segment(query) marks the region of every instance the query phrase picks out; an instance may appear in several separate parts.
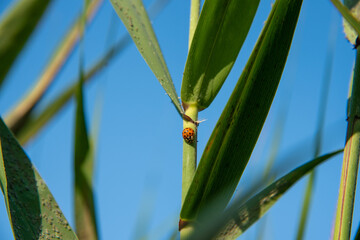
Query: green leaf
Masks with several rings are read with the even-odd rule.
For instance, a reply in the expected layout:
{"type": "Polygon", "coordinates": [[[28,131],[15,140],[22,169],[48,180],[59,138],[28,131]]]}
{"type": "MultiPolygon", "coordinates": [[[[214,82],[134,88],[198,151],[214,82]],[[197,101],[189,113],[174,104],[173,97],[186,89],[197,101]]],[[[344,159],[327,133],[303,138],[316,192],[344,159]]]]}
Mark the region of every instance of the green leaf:
{"type": "Polygon", "coordinates": [[[235,61],[249,30],[259,4],[259,0],[214,0],[210,1],[205,1],[191,45],[185,68],[181,91],[181,97],[185,110],[187,105],[196,104],[199,110],[203,110],[209,106],[216,96],[229,73],[235,61]]]}
{"type": "Polygon", "coordinates": [[[64,217],[55,200],[45,183],[20,146],[4,123],[0,117],[0,179],[1,189],[4,195],[5,202],[9,218],[14,234],[15,239],[29,240],[36,239],[77,239],[75,234],[64,217]]]}
{"type": "Polygon", "coordinates": [[[344,18],[344,29],[347,39],[353,44],[355,44],[356,37],[360,34],[360,22],[359,24],[360,16],[360,7],[359,0],[344,0],[345,6],[338,0],[331,0],[331,1],[341,14],[344,18]]]}
{"type": "Polygon", "coordinates": [[[218,207],[220,212],[224,209],[231,197],[247,164],[269,110],[284,68],[301,6],[303,0],[277,0],[274,5],[266,24],[242,74],[208,142],[182,208],[180,216],[182,220],[191,220],[196,218],[198,212],[216,198],[222,198],[218,207]]]}
{"type": "Polygon", "coordinates": [[[178,97],[172,80],[158,43],[146,11],[141,0],[110,0],[115,10],[125,26],[142,56],[161,84],[175,106],[180,115],[182,115],[182,111],[178,97]]]}
{"type": "Polygon", "coordinates": [[[86,19],[86,10],[90,0],[84,0],[84,11],[81,18],[81,23],[80,30],[81,34],[80,45],[80,74],[76,94],[76,104],[75,127],[74,154],[74,176],[75,180],[74,187],[74,200],[76,232],[80,239],[94,240],[98,239],[93,190],[93,170],[94,158],[87,131],[84,109],[83,85],[84,81],[83,60],[84,53],[83,46],[84,45],[83,41],[86,19]]]}
{"type": "Polygon", "coordinates": [[[83,74],[81,70],[77,92],[77,98],[76,96],[77,104],[76,110],[75,141],[74,162],[75,192],[74,196],[75,200],[75,213],[76,231],[80,239],[97,239],[97,229],[95,211],[92,182],[93,178],[93,154],[88,137],[84,112],[82,84],[83,86],[83,74]]]}
{"type": "Polygon", "coordinates": [[[21,51],[24,46],[36,27],[47,7],[51,1],[49,0],[20,0],[15,3],[6,13],[2,18],[0,25],[0,86],[1,86],[8,72],[12,66],[18,55],[21,51]]]}
{"type": "Polygon", "coordinates": [[[198,240],[205,239],[212,239],[216,236],[216,239],[235,239],[248,229],[251,225],[261,218],[276,202],[279,198],[303,176],[320,164],[343,151],[342,149],[314,159],[295,169],[270,185],[243,204],[237,200],[219,217],[213,218],[204,223],[202,228],[198,228],[189,239],[194,239],[198,240]]]}

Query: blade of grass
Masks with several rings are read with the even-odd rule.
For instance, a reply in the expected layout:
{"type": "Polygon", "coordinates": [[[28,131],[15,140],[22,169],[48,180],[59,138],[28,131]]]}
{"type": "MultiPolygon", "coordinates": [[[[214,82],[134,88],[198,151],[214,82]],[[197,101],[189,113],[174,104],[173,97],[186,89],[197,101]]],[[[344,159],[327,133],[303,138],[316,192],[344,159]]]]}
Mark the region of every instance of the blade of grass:
{"type": "Polygon", "coordinates": [[[354,203],[358,168],[360,157],[360,50],[356,50],[356,59],[351,87],[350,88],[350,92],[348,110],[348,123],[346,141],[342,169],[338,202],[335,222],[334,237],[333,239],[344,240],[350,238],[354,203]]]}
{"type": "Polygon", "coordinates": [[[185,111],[189,105],[196,105],[199,111],[208,107],[214,99],[219,91],[230,71],[236,59],[249,30],[256,12],[260,0],[214,0],[212,1],[205,1],[193,38],[185,67],[181,91],[181,98],[183,105],[185,111]]]}
{"type": "Polygon", "coordinates": [[[290,0],[277,0],[274,5],[269,17],[257,43],[245,68],[208,142],[182,208],[180,216],[182,222],[195,219],[198,212],[208,204],[221,193],[221,204],[217,205],[219,213],[224,209],[231,197],[247,164],[269,110],[283,71],[295,28],[302,1],[290,0]]]}
{"type": "Polygon", "coordinates": [[[172,101],[172,102],[181,116],[183,111],[182,111],[178,97],[172,80],[155,35],[146,11],[141,0],[110,0],[114,9],[124,24],[138,49],[140,53],[172,101]]]}
{"type": "Polygon", "coordinates": [[[2,18],[0,24],[0,58],[1,62],[0,67],[0,88],[8,72],[11,68],[17,57],[27,42],[29,38],[33,32],[48,6],[51,1],[49,0],[22,0],[16,2],[6,13],[2,18]]]}
{"type": "Polygon", "coordinates": [[[339,150],[314,159],[299,167],[277,180],[243,204],[240,202],[236,201],[219,217],[208,220],[204,223],[202,228],[198,228],[189,239],[194,239],[199,240],[204,239],[227,239],[235,239],[243,233],[254,223],[262,217],[276,202],[279,198],[303,176],[320,164],[343,151],[344,150],[339,150]]]}
{"type": "Polygon", "coordinates": [[[80,239],[97,239],[97,228],[93,190],[93,166],[94,162],[93,147],[89,140],[86,125],[83,106],[83,102],[82,83],[79,83],[77,93],[77,103],[76,116],[75,137],[74,166],[75,186],[75,192],[74,196],[75,208],[75,213],[76,231],[80,239]]]}
{"type": "MultiPolygon", "coordinates": [[[[322,82],[320,97],[320,101],[318,113],[318,118],[316,130],[315,141],[314,157],[318,157],[320,153],[323,141],[322,137],[324,130],[326,112],[326,108],[328,100],[328,96],[330,88],[331,76],[333,65],[334,54],[335,50],[336,36],[337,28],[333,26],[335,26],[335,21],[331,25],[331,30],[329,33],[329,38],[327,52],[325,60],[324,76],[322,82]]],[[[297,238],[295,239],[300,240],[304,238],[305,230],[307,224],[310,206],[312,198],[315,179],[316,174],[315,170],[310,172],[305,192],[304,197],[300,219],[298,227],[297,238]]]]}
{"type": "Polygon", "coordinates": [[[9,218],[13,231],[15,239],[22,239],[26,240],[37,239],[77,239],[77,238],[58,206],[54,198],[43,180],[24,152],[0,117],[0,183],[1,189],[4,195],[5,202],[9,218]]]}
{"type": "MultiPolygon", "coordinates": [[[[72,26],[54,53],[49,63],[45,68],[42,74],[30,91],[10,112],[6,114],[5,121],[9,128],[16,134],[26,121],[29,114],[44,95],[62,68],[65,64],[79,39],[80,35],[80,23],[78,18],[77,20],[72,26]]],[[[86,14],[88,21],[90,21],[96,13],[103,0],[93,0],[89,5],[87,9],[86,14]]]]}
{"type": "MultiPolygon", "coordinates": [[[[87,131],[84,109],[83,82],[84,82],[83,63],[83,57],[84,53],[83,48],[83,39],[86,19],[85,10],[80,23],[81,38],[80,41],[80,74],[76,94],[76,101],[77,105],[76,107],[74,151],[74,177],[75,175],[74,192],[75,218],[76,231],[79,239],[90,240],[94,240],[98,239],[96,219],[92,181],[93,181],[93,160],[94,158],[87,131]]],[[[84,10],[87,9],[88,0],[84,0],[84,10]]]]}
{"type": "MultiPolygon", "coordinates": [[[[47,122],[55,116],[69,101],[74,95],[77,87],[77,83],[75,83],[66,89],[43,109],[40,113],[35,113],[31,112],[28,117],[27,121],[25,121],[21,128],[16,132],[16,136],[19,142],[23,145],[25,144],[32,138],[45,126],[47,122]]],[[[84,81],[87,82],[91,80],[96,74],[100,72],[124,49],[128,46],[131,41],[130,35],[125,35],[118,41],[109,48],[106,52],[84,75],[84,81]]],[[[149,15],[153,18],[157,16],[159,12],[161,12],[169,1],[167,0],[157,0],[154,4],[149,7],[149,15]]],[[[10,129],[14,132],[15,129],[10,129]]]]}

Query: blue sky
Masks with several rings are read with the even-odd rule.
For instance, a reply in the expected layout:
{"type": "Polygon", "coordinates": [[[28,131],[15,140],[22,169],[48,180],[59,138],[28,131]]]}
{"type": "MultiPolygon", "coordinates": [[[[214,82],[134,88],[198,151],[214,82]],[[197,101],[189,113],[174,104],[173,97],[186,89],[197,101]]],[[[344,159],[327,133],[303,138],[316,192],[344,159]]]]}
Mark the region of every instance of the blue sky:
{"type": "MultiPolygon", "coordinates": [[[[162,88],[138,52],[134,44],[130,45],[112,61],[85,89],[86,113],[89,129],[93,122],[96,103],[101,102],[101,118],[97,149],[95,188],[101,239],[132,239],[135,235],[135,228],[140,215],[143,220],[147,213],[151,220],[148,229],[153,239],[166,239],[172,229],[176,228],[181,198],[182,121],[162,88]]],[[[329,38],[335,39],[334,57],[329,95],[326,113],[323,154],[344,147],[346,127],[346,104],[349,82],[355,54],[343,34],[341,17],[328,0],[310,1],[305,0],[302,9],[287,64],[269,115],[250,161],[239,186],[239,192],[263,172],[271,141],[271,137],[279,117],[280,109],[287,106],[288,110],[278,160],[274,166],[286,165],[288,170],[311,158],[313,150],[311,146],[316,125],[321,86],[329,38]]],[[[0,92],[0,112],[2,116],[24,95],[41,73],[58,41],[80,12],[83,4],[82,0],[72,1],[54,0],[36,31],[13,68],[0,92]]],[[[48,185],[68,220],[73,226],[72,187],[72,170],[74,115],[74,101],[47,125],[39,135],[24,148],[48,185]]],[[[188,43],[189,1],[172,0],[153,22],[153,26],[178,93],[180,92],[182,75],[186,60],[188,43]]],[[[314,198],[305,239],[329,239],[334,217],[340,176],[342,155],[320,166],[317,171],[314,198]]],[[[198,139],[199,159],[214,126],[237,81],[268,15],[273,1],[262,0],[252,26],[234,67],[223,87],[210,107],[199,114],[199,119],[207,119],[200,125],[198,139]]],[[[305,183],[303,179],[286,194],[267,214],[266,239],[294,239],[305,183]]],[[[93,22],[88,28],[85,37],[85,66],[91,66],[108,47],[110,22],[115,19],[116,24],[109,41],[113,41],[127,33],[115,14],[109,1],[105,0],[103,5],[93,22]]],[[[77,48],[40,105],[40,108],[76,79],[79,67],[79,52],[77,48]]],[[[13,239],[4,204],[0,204],[0,239],[13,239]]],[[[253,226],[242,238],[251,239],[256,236],[257,227],[253,226]]],[[[360,219],[358,199],[356,199],[354,232],[360,219]]],[[[2,0],[0,6],[1,14],[14,1],[2,0]]],[[[146,7],[153,1],[144,0],[146,7]]]]}

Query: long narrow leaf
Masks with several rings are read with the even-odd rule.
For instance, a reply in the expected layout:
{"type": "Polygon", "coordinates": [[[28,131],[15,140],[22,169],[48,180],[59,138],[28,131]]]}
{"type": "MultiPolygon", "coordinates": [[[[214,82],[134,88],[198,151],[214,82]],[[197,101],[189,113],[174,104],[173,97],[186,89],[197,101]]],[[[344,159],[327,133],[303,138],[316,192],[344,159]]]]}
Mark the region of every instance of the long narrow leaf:
{"type": "Polygon", "coordinates": [[[185,110],[187,105],[196,104],[199,110],[207,108],[215,98],[229,73],[235,61],[249,30],[259,4],[259,0],[213,0],[211,1],[205,1],[191,45],[185,68],[181,91],[181,97],[185,110]]]}
{"type": "MultiPolygon", "coordinates": [[[[81,38],[80,49],[80,74],[77,87],[76,102],[77,103],[75,121],[75,134],[74,165],[74,175],[75,177],[74,190],[75,220],[77,234],[80,240],[95,240],[98,238],[96,221],[94,200],[92,183],[93,177],[93,157],[88,135],[84,111],[83,86],[84,79],[83,64],[83,38],[81,38]]],[[[81,32],[83,32],[85,28],[86,15],[84,10],[81,23],[81,32]]],[[[88,0],[85,0],[85,10],[88,3],[88,0]]]]}
{"type": "Polygon", "coordinates": [[[2,120],[0,118],[0,186],[5,198],[5,202],[11,225],[13,229],[15,239],[23,240],[42,239],[78,239],[69,225],[58,206],[54,198],[43,180],[24,152],[2,120]]]}
{"type": "Polygon", "coordinates": [[[281,196],[301,178],[320,164],[343,151],[344,150],[339,150],[314,159],[295,169],[270,185],[243,204],[241,202],[236,201],[224,212],[222,216],[211,220],[204,224],[204,227],[201,228],[192,235],[190,239],[194,239],[198,240],[203,239],[212,239],[216,236],[216,239],[235,239],[248,229],[251,225],[261,218],[276,202],[281,196]]]}
{"type": "Polygon", "coordinates": [[[142,56],[147,63],[166,92],[169,96],[180,115],[182,115],[182,111],[178,97],[172,80],[158,43],[146,11],[141,0],[110,0],[115,10],[125,26],[142,56]]]}
{"type": "Polygon", "coordinates": [[[76,229],[79,239],[97,239],[97,229],[95,211],[92,182],[93,176],[93,154],[88,137],[84,113],[83,105],[82,80],[78,87],[77,98],[76,120],[75,133],[75,154],[74,165],[75,187],[75,213],[76,229]]]}
{"type": "Polygon", "coordinates": [[[226,206],[232,195],[247,164],[269,110],[285,65],[302,2],[301,0],[277,0],[274,5],[266,24],[251,56],[233,92],[229,101],[216,125],[205,149],[198,168],[182,208],[180,217],[183,221],[194,219],[199,211],[219,196],[222,200],[218,207],[220,212],[226,206]]]}
{"type": "Polygon", "coordinates": [[[17,57],[20,52],[33,32],[48,6],[51,0],[21,0],[17,1],[2,19],[0,23],[0,86],[1,86],[8,72],[12,66],[17,57]]]}

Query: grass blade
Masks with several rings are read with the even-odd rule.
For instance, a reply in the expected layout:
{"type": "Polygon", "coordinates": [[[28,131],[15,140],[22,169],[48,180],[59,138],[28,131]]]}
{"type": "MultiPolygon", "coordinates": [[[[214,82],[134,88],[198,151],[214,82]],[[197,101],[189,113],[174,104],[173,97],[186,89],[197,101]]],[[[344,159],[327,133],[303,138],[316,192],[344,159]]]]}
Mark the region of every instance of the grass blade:
{"type": "Polygon", "coordinates": [[[320,164],[343,151],[344,150],[339,150],[314,159],[299,167],[277,180],[243,204],[240,202],[236,201],[225,211],[221,217],[210,220],[206,226],[202,230],[201,228],[189,238],[198,240],[203,239],[213,239],[214,236],[217,239],[235,239],[248,229],[251,225],[261,218],[276,202],[281,196],[303,176],[320,164]]]}
{"type": "Polygon", "coordinates": [[[33,32],[48,6],[51,1],[49,0],[20,0],[22,1],[17,1],[2,19],[0,23],[0,58],[1,62],[0,67],[0,88],[8,72],[12,66],[18,55],[21,51],[25,45],[27,41],[33,32]]]}
{"type": "Polygon", "coordinates": [[[82,85],[83,77],[80,77],[77,93],[76,123],[75,130],[74,172],[75,180],[75,192],[74,196],[75,200],[75,213],[76,229],[79,239],[97,239],[97,230],[94,200],[92,187],[93,171],[93,160],[94,158],[93,153],[88,136],[87,131],[84,113],[82,85]]]}
{"type": "Polygon", "coordinates": [[[78,239],[69,225],[58,206],[54,198],[43,180],[24,152],[2,120],[0,118],[0,183],[2,191],[4,195],[5,201],[10,222],[13,229],[15,239],[29,240],[34,239],[78,239]]]}
{"type": "Polygon", "coordinates": [[[188,105],[196,105],[200,111],[208,107],[214,99],[219,91],[231,69],[235,61],[249,30],[259,4],[259,0],[215,0],[211,1],[205,1],[191,45],[185,67],[183,80],[181,90],[181,97],[185,111],[188,105]]]}
{"type": "MultiPolygon", "coordinates": [[[[82,240],[94,240],[98,239],[93,190],[92,184],[93,176],[93,163],[94,156],[93,156],[87,131],[84,109],[83,84],[84,80],[83,63],[83,38],[81,38],[80,49],[80,74],[76,94],[76,114],[75,122],[74,171],[75,180],[74,187],[75,222],[77,235],[82,240]]],[[[81,35],[82,37],[85,27],[86,17],[85,10],[82,16],[80,25],[81,35]]],[[[84,0],[84,9],[87,9],[88,0],[84,0]]]]}
{"type": "Polygon", "coordinates": [[[350,238],[353,212],[358,169],[360,158],[360,50],[357,50],[357,53],[354,71],[350,92],[348,110],[348,123],[346,141],[342,169],[340,187],[338,201],[336,218],[335,220],[334,239],[344,240],[350,238]]]}
{"type": "MultiPolygon", "coordinates": [[[[68,32],[56,51],[54,52],[53,56],[35,85],[29,93],[7,114],[6,113],[5,121],[9,128],[16,134],[17,132],[25,123],[29,114],[44,95],[57,75],[65,64],[70,55],[79,39],[80,35],[80,24],[79,18],[68,32]]],[[[102,0],[93,0],[87,8],[86,15],[88,20],[90,21],[102,2],[102,0]]]]}
{"type": "Polygon", "coordinates": [[[146,11],[141,0],[110,0],[115,10],[125,26],[142,56],[172,101],[179,114],[182,115],[182,111],[178,97],[172,80],[158,43],[146,11]]]}
{"type": "Polygon", "coordinates": [[[274,5],[266,24],[245,68],[208,142],[182,208],[180,216],[182,221],[195,219],[198,212],[221,193],[222,200],[218,210],[222,211],[230,199],[247,164],[269,110],[283,71],[302,3],[302,0],[277,0],[274,5]]]}

